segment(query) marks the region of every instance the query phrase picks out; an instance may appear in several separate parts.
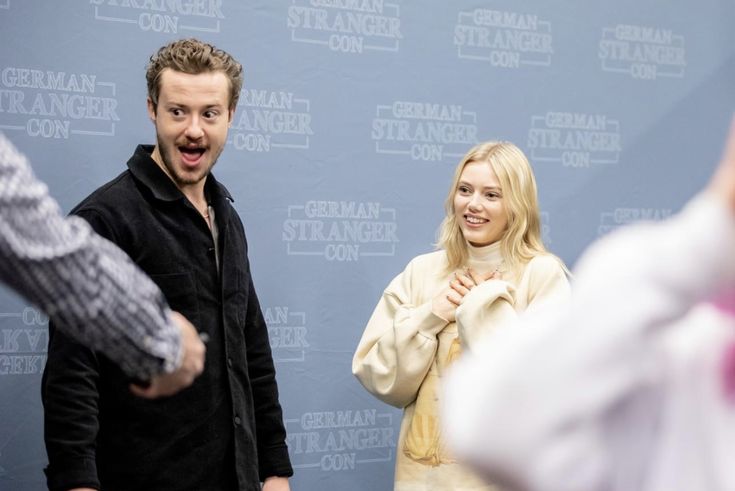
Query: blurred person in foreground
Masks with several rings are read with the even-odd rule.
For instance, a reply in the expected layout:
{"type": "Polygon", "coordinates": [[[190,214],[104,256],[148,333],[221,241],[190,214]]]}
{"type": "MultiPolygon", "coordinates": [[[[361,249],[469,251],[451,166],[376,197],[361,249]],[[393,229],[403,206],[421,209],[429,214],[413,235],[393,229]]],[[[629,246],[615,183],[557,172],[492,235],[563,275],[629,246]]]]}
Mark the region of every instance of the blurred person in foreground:
{"type": "Polygon", "coordinates": [[[664,222],[639,224],[614,232],[590,247],[578,263],[571,303],[551,315],[527,316],[515,328],[490,337],[482,347],[458,362],[448,379],[444,393],[445,433],[459,457],[493,482],[500,482],[509,490],[538,491],[730,491],[735,489],[735,472],[732,463],[735,447],[735,123],[733,124],[721,163],[708,186],[676,216],[664,222]]]}
{"type": "Polygon", "coordinates": [[[56,201],[49,195],[47,186],[35,177],[26,159],[4,135],[0,132],[0,280],[41,309],[69,335],[79,342],[101,351],[121,368],[130,379],[146,383],[145,387],[132,384],[131,389],[139,396],[151,398],[170,395],[190,385],[203,370],[205,349],[194,327],[181,315],[170,310],[157,286],[135,266],[127,255],[113,244],[94,233],[85,221],[77,217],[63,217],[56,201]]]}

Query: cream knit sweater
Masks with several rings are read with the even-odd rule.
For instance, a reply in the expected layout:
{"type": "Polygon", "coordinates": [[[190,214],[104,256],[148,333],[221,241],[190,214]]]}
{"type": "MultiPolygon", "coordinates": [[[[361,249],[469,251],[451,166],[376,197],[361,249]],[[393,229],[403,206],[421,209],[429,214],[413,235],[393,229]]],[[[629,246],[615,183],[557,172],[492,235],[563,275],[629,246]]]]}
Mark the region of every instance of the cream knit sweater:
{"type": "Polygon", "coordinates": [[[469,267],[478,272],[490,272],[499,268],[503,278],[489,280],[473,288],[465,297],[456,311],[456,322],[449,323],[432,313],[432,299],[449,285],[454,273],[446,273],[446,253],[441,251],[418,256],[386,288],[368,323],[353,359],[353,371],[365,388],[384,402],[405,409],[397,447],[395,491],[493,490],[466,468],[456,463],[443,444],[438,420],[440,381],[447,368],[461,351],[472,350],[488,332],[513,325],[521,312],[538,308],[548,302],[561,303],[569,297],[569,285],[561,263],[553,255],[538,255],[527,263],[517,279],[506,267],[498,243],[483,247],[470,247],[469,267]]]}

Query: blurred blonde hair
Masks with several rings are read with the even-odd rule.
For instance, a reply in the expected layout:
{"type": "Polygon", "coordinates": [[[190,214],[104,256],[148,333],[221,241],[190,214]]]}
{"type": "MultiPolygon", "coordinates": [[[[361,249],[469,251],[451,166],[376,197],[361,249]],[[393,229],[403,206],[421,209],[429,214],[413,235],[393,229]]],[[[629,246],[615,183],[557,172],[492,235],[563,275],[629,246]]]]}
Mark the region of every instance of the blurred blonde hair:
{"type": "Polygon", "coordinates": [[[477,145],[469,150],[456,168],[445,204],[446,216],[441,224],[438,236],[437,247],[445,249],[448,260],[448,272],[466,266],[468,258],[468,246],[455,216],[454,200],[460,178],[465,166],[471,162],[486,162],[494,172],[501,186],[503,200],[508,220],[507,228],[502,238],[500,248],[508,269],[515,274],[536,255],[548,253],[541,239],[541,227],[535,179],[529,161],[521,150],[511,142],[489,141],[477,145]]]}

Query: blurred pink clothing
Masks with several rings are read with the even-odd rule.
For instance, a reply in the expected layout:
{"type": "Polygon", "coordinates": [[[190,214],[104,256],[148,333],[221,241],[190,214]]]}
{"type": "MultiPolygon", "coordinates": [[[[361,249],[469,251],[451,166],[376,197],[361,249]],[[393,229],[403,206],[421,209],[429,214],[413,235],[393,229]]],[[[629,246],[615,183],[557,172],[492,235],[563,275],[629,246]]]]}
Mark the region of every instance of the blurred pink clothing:
{"type": "Polygon", "coordinates": [[[735,217],[716,197],[703,194],[691,202],[682,213],[663,223],[633,225],[602,239],[585,253],[576,269],[571,303],[563,309],[536,314],[497,334],[478,352],[459,361],[445,386],[443,419],[446,437],[458,455],[493,481],[516,491],[735,491],[735,405],[732,400],[735,384],[735,318],[721,295],[735,284],[735,217]]]}

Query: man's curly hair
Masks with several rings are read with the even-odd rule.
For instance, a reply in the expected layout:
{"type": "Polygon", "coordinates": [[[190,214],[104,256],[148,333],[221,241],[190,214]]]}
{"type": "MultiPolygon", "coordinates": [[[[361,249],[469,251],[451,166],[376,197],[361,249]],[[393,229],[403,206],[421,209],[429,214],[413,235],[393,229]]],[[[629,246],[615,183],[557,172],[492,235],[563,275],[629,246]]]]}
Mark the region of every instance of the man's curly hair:
{"type": "Polygon", "coordinates": [[[234,110],[238,101],[243,82],[242,66],[228,53],[209,44],[193,38],[174,41],[160,48],[150,59],[146,72],[148,95],[156,108],[160,91],[160,77],[164,69],[169,68],[176,71],[191,74],[221,71],[226,75],[230,83],[229,109],[234,110]]]}

